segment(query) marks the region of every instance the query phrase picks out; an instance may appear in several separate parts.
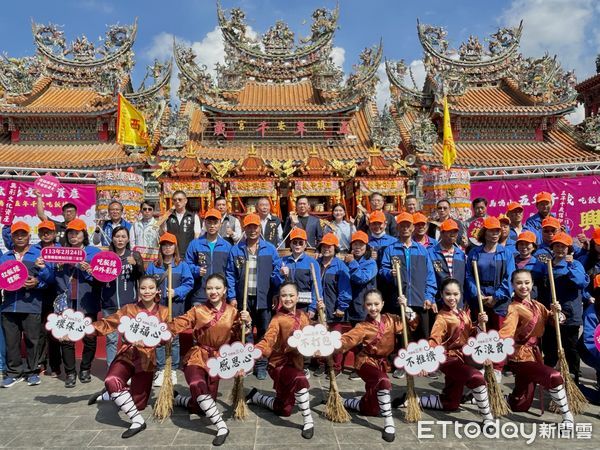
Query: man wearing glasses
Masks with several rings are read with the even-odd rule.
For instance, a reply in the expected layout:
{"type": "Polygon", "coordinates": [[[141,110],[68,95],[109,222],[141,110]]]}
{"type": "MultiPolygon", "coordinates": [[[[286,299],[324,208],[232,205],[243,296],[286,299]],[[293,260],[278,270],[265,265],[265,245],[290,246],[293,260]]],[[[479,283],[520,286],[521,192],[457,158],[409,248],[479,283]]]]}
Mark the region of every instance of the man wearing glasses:
{"type": "Polygon", "coordinates": [[[137,247],[152,248],[158,248],[159,226],[169,217],[166,216],[159,221],[154,218],[154,206],[145,200],[140,206],[141,219],[132,225],[131,236],[131,247],[133,248],[137,247]]]}
{"type": "Polygon", "coordinates": [[[186,210],[187,200],[187,195],[182,191],[178,190],[173,193],[172,199],[173,205],[171,209],[171,213],[165,223],[163,230],[175,235],[177,239],[177,243],[180,256],[185,256],[189,243],[194,239],[200,236],[202,228],[199,216],[186,210]]]}
{"type": "MultiPolygon", "coordinates": [[[[439,224],[443,223],[444,221],[453,218],[450,216],[451,206],[448,200],[443,199],[436,202],[436,207],[438,218],[437,223],[432,221],[430,223],[428,231],[428,235],[438,240],[439,241],[441,233],[439,224]]],[[[468,243],[466,237],[466,232],[464,224],[459,219],[453,219],[457,224],[459,228],[458,237],[458,244],[464,247],[466,247],[468,243]]]]}

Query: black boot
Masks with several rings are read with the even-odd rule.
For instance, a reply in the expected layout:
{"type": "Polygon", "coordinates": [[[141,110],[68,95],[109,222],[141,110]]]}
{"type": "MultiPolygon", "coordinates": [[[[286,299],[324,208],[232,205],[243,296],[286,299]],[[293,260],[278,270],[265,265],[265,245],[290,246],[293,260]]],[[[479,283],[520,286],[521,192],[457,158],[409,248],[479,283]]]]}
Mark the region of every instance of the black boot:
{"type": "Polygon", "coordinates": [[[65,388],[74,388],[76,385],[76,374],[74,373],[70,374],[67,374],[65,381],[65,388]]]}

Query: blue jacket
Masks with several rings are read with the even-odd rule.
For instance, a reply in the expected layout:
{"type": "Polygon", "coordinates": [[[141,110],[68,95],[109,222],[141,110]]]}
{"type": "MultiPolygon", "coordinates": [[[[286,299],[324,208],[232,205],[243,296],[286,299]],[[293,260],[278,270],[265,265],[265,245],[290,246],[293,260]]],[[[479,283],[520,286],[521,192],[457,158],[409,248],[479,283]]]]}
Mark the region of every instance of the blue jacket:
{"type": "Polygon", "coordinates": [[[369,239],[369,244],[372,248],[376,250],[378,255],[377,260],[378,267],[379,266],[385,249],[386,248],[398,241],[397,238],[387,234],[387,233],[380,237],[376,237],[371,235],[371,233],[368,233],[369,239]]]}
{"type": "Polygon", "coordinates": [[[391,283],[397,287],[396,278],[392,275],[392,271],[394,258],[398,258],[400,262],[402,287],[403,294],[407,298],[409,306],[423,307],[425,299],[434,303],[437,289],[436,279],[431,259],[430,259],[426,248],[421,244],[411,241],[411,246],[408,248],[398,241],[385,249],[382,258],[379,273],[387,283],[391,283]]]}
{"type": "Polygon", "coordinates": [[[214,273],[218,273],[225,274],[229,255],[232,245],[222,237],[218,236],[212,252],[206,237],[194,239],[189,245],[185,257],[185,261],[191,270],[194,280],[194,287],[192,292],[191,299],[194,304],[206,303],[207,299],[205,287],[207,278],[214,273]],[[200,277],[200,267],[206,267],[206,276],[200,277]]]}
{"type": "Polygon", "coordinates": [[[116,311],[124,305],[137,302],[137,282],[145,272],[144,263],[140,253],[126,249],[122,257],[121,255],[122,270],[120,275],[113,281],[101,284],[101,289],[100,296],[102,308],[116,311]],[[137,263],[134,265],[128,263],[127,258],[132,255],[137,263]]]}
{"type": "MultiPolygon", "coordinates": [[[[280,265],[289,267],[289,280],[295,282],[298,286],[299,292],[311,292],[311,302],[308,308],[311,311],[316,311],[317,296],[310,269],[311,263],[314,267],[317,280],[317,288],[319,293],[323,292],[321,268],[316,259],[304,253],[303,253],[297,261],[290,255],[283,257],[280,265]]],[[[279,284],[286,280],[279,273],[279,284]]],[[[305,306],[300,304],[299,306],[305,306]]]]}
{"type": "MultiPolygon", "coordinates": [[[[59,293],[67,293],[68,298],[72,300],[71,307],[76,311],[80,311],[86,314],[97,314],[100,310],[100,283],[92,277],[92,275],[80,269],[79,265],[65,264],[60,265],[56,265],[55,271],[57,288],[59,293]],[[75,279],[77,289],[76,294],[72,292],[71,276],[73,281],[75,279]]],[[[85,262],[90,263],[94,255],[100,252],[100,249],[92,246],[88,246],[84,248],[86,255],[85,262]]]]}
{"type": "Polygon", "coordinates": [[[352,299],[352,292],[350,284],[350,277],[348,268],[342,260],[334,256],[327,267],[323,272],[322,257],[318,260],[321,267],[322,286],[323,286],[322,296],[326,309],[326,318],[328,322],[337,322],[344,321],[346,317],[334,317],[335,310],[345,312],[348,308],[352,299]]]}
{"type": "MultiPolygon", "coordinates": [[[[186,262],[180,260],[180,264],[172,266],[172,284],[175,296],[172,299],[172,316],[175,317],[185,313],[185,299],[193,287],[194,283],[190,268],[186,262]]],[[[159,282],[162,295],[160,304],[168,307],[168,279],[166,275],[165,267],[157,267],[155,263],[151,263],[148,267],[146,273],[157,277],[159,282]]]]}
{"type": "Polygon", "coordinates": [[[584,347],[584,351],[580,352],[582,358],[585,363],[597,371],[600,371],[600,352],[597,347],[594,338],[595,331],[599,324],[598,318],[594,304],[590,304],[586,308],[583,315],[583,331],[578,344],[584,347]]]}
{"type": "Polygon", "coordinates": [[[347,318],[351,321],[362,321],[366,320],[367,312],[364,307],[364,294],[369,290],[377,287],[376,279],[378,270],[376,260],[363,257],[358,260],[354,260],[348,263],[348,267],[350,276],[350,282],[352,293],[352,301],[347,310],[347,318]]]}
{"type": "MultiPolygon", "coordinates": [[[[494,312],[502,317],[506,316],[508,308],[512,295],[511,278],[512,274],[515,269],[514,255],[501,245],[498,245],[494,256],[495,267],[490,269],[495,272],[494,279],[486,283],[484,275],[490,268],[484,267],[478,262],[478,268],[481,284],[482,296],[492,296],[496,302],[493,308],[494,312]]],[[[474,278],[472,266],[472,261],[479,261],[480,256],[484,249],[484,245],[472,248],[468,255],[466,271],[467,289],[467,299],[472,311],[479,311],[476,282],[474,278]]]]}
{"type": "MultiPolygon", "coordinates": [[[[41,314],[42,304],[46,287],[54,282],[54,272],[49,264],[42,270],[35,266],[35,261],[40,255],[40,248],[35,246],[30,246],[21,261],[27,267],[29,276],[38,278],[38,285],[34,288],[30,289],[22,288],[16,291],[4,291],[4,299],[0,306],[0,311],[4,313],[12,312],[17,313],[41,314]]],[[[5,254],[0,257],[0,264],[10,260],[16,260],[14,250],[10,250],[5,254]]]]}
{"type": "MultiPolygon", "coordinates": [[[[583,303],[587,293],[587,289],[589,282],[589,277],[586,273],[582,265],[577,260],[567,263],[564,259],[555,265],[553,263],[553,272],[557,299],[561,305],[562,311],[566,317],[565,322],[561,325],[570,326],[582,326],[583,303]]],[[[551,291],[548,274],[548,268],[544,265],[543,270],[544,284],[539,293],[539,301],[547,306],[551,304],[551,291]]]]}
{"type": "MultiPolygon", "coordinates": [[[[460,283],[461,297],[459,308],[462,308],[464,304],[466,272],[466,255],[458,245],[454,244],[454,251],[452,263],[452,277],[447,262],[440,245],[439,243],[427,249],[430,257],[436,278],[436,283],[438,287],[441,287],[442,282],[446,279],[451,277],[456,279],[460,283]]],[[[438,288],[435,299],[437,303],[441,302],[441,293],[438,288]]]]}
{"type": "Polygon", "coordinates": [[[126,220],[122,218],[119,224],[113,225],[112,221],[108,220],[103,224],[102,229],[103,232],[101,238],[101,246],[109,246],[112,240],[112,235],[113,229],[117,227],[117,226],[121,226],[125,227],[129,232],[131,228],[131,223],[126,220]]]}
{"type": "MultiPolygon", "coordinates": [[[[257,309],[270,309],[272,305],[272,298],[280,284],[280,278],[279,271],[281,267],[281,260],[275,247],[260,237],[258,246],[257,259],[257,309]]],[[[226,272],[226,276],[228,284],[228,300],[236,299],[238,302],[238,307],[241,308],[243,297],[243,288],[245,280],[244,273],[244,269],[247,256],[247,245],[244,239],[234,246],[233,246],[229,255],[226,272]]]]}
{"type": "Polygon", "coordinates": [[[6,225],[3,225],[2,230],[2,236],[3,242],[7,250],[11,250],[13,249],[13,245],[12,236],[10,230],[10,226],[6,225]]]}

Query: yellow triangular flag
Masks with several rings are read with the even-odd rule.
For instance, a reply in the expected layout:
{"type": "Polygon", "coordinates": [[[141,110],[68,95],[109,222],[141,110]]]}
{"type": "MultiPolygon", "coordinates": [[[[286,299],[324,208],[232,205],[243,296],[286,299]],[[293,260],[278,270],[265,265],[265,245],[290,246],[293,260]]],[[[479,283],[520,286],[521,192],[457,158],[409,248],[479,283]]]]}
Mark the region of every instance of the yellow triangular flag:
{"type": "Polygon", "coordinates": [[[457,155],[455,143],[453,137],[451,126],[450,115],[446,96],[444,97],[443,106],[444,104],[443,127],[443,164],[445,169],[449,170],[453,164],[455,160],[457,155]]]}
{"type": "Polygon", "coordinates": [[[122,94],[119,94],[118,104],[117,125],[117,142],[122,145],[150,147],[150,140],[146,123],[143,114],[132,105],[128,100],[124,98],[122,94]]]}

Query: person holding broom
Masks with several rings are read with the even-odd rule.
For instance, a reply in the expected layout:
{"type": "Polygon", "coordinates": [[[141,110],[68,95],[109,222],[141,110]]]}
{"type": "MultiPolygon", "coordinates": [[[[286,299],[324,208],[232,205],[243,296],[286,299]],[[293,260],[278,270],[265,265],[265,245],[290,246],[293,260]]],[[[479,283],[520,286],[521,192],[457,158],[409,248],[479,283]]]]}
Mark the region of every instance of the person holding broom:
{"type": "Polygon", "coordinates": [[[294,406],[298,406],[303,418],[302,437],[306,439],[312,439],[314,432],[314,425],[309,402],[309,384],[304,371],[304,358],[297,349],[289,346],[287,342],[289,337],[297,330],[301,329],[310,324],[310,320],[307,313],[296,308],[299,291],[296,284],[286,280],[279,288],[279,308],[277,314],[273,317],[263,338],[256,346],[268,360],[268,373],[273,380],[276,393],[275,397],[262,394],[254,387],[246,397],[247,404],[256,404],[270,409],[280,416],[289,417],[294,406]]]}
{"type": "Polygon", "coordinates": [[[206,303],[197,305],[182,315],[173,319],[169,327],[174,336],[190,328],[193,332],[195,344],[188,352],[183,359],[183,371],[191,392],[191,397],[181,395],[175,390],[174,395],[174,405],[189,408],[191,413],[204,413],[217,428],[217,434],[212,443],[215,447],[223,445],[230,432],[220,413],[215,402],[217,395],[219,383],[219,378],[209,376],[207,365],[208,359],[216,356],[221,346],[236,340],[243,322],[249,330],[251,325],[250,314],[245,310],[238,311],[235,307],[226,302],[227,283],[223,274],[215,273],[208,276],[206,282],[206,303]]]}
{"type": "Polygon", "coordinates": [[[564,320],[559,303],[553,301],[550,311],[542,304],[531,298],[533,286],[533,280],[531,272],[525,269],[517,269],[512,275],[511,281],[514,293],[512,302],[509,306],[507,315],[499,332],[500,338],[514,337],[515,343],[515,351],[508,359],[508,366],[515,377],[515,386],[512,392],[508,397],[509,406],[513,412],[527,412],[533,400],[536,384],[543,386],[548,392],[562,415],[562,423],[572,427],[574,419],[569,409],[563,378],[558,371],[544,364],[538,343],[549,320],[553,320],[555,315],[560,314],[564,320]]]}
{"type": "MultiPolygon", "coordinates": [[[[122,438],[129,438],[146,429],[146,423],[140,412],[146,407],[151,391],[154,372],[156,365],[155,349],[145,347],[141,344],[124,343],[120,348],[108,371],[105,380],[105,390],[92,395],[88,401],[88,405],[92,405],[100,401],[107,401],[112,400],[130,419],[132,423],[128,429],[122,434],[122,438]],[[127,383],[131,379],[131,386],[127,383]]],[[[111,315],[93,323],[95,334],[104,336],[117,331],[122,317],[126,316],[133,319],[141,312],[145,312],[149,315],[157,316],[160,322],[166,322],[168,318],[168,309],[164,306],[159,305],[160,299],[160,293],[156,279],[149,275],[143,275],[139,280],[137,303],[127,304],[111,315]]]]}
{"type": "MultiPolygon", "coordinates": [[[[455,411],[459,409],[464,387],[471,389],[473,398],[485,425],[493,422],[493,418],[484,375],[463,355],[462,348],[467,342],[469,337],[477,334],[479,328],[472,323],[469,313],[459,306],[461,302],[461,283],[455,278],[446,278],[440,285],[442,303],[431,332],[428,345],[433,346],[443,345],[446,351],[447,358],[445,362],[440,365],[440,371],[445,375],[445,385],[440,395],[436,394],[421,395],[419,399],[420,405],[425,409],[449,411],[455,411]]],[[[483,312],[478,314],[478,322],[482,328],[487,319],[487,314],[483,312]]],[[[398,407],[404,403],[404,397],[394,400],[393,406],[398,407]]]]}

